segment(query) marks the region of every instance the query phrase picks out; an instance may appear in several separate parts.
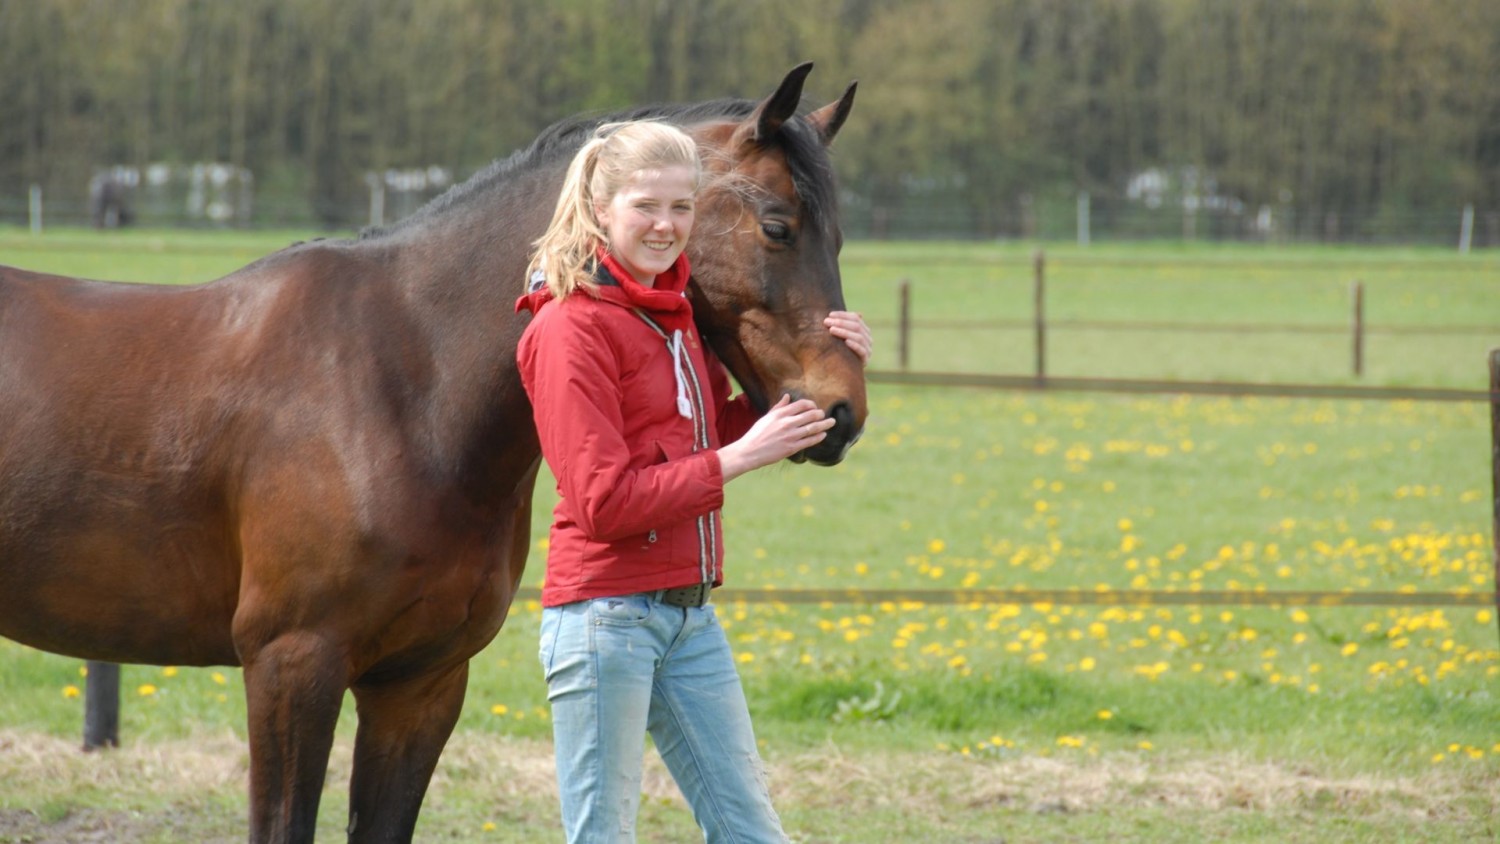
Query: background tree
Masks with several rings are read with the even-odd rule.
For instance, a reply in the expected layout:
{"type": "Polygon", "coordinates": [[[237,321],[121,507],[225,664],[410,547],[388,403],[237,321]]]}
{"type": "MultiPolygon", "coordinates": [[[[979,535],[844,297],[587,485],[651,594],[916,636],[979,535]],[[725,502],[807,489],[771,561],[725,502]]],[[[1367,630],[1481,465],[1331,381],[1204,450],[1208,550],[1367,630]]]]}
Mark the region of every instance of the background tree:
{"type": "Polygon", "coordinates": [[[350,227],[366,216],[366,173],[439,166],[460,178],[522,146],[554,119],[648,102],[761,95],[790,65],[818,60],[810,101],[827,102],[853,77],[862,81],[858,113],[838,146],[851,234],[1007,237],[1070,234],[1077,194],[1093,196],[1096,226],[1117,234],[1451,239],[1461,206],[1476,206],[1479,242],[1500,242],[1500,77],[1500,4],[1457,0],[764,0],[316,0],[0,0],[0,220],[23,219],[27,185],[42,184],[54,209],[81,208],[90,176],[102,166],[223,162],[255,173],[257,221],[350,227]],[[1150,213],[1133,187],[1152,173],[1165,187],[1150,213]]]}

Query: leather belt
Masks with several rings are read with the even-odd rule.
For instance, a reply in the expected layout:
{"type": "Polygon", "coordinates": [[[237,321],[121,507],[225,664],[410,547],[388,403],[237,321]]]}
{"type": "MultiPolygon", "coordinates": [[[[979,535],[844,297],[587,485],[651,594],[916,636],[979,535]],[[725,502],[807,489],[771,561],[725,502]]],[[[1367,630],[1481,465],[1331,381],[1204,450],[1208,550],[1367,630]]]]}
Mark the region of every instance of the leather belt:
{"type": "Polygon", "coordinates": [[[702,583],[694,585],[660,590],[644,593],[654,601],[671,606],[687,608],[701,607],[708,603],[712,587],[712,583],[702,583]]]}

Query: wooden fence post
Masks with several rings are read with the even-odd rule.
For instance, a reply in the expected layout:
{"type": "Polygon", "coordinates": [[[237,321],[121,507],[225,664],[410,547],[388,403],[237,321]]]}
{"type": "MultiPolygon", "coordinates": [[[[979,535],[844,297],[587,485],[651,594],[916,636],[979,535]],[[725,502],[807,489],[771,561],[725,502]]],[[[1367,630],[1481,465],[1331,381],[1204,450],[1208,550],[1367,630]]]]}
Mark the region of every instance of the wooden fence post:
{"type": "Polygon", "coordinates": [[[1034,254],[1034,268],[1033,291],[1034,313],[1035,355],[1035,377],[1039,384],[1046,381],[1046,334],[1045,311],[1045,261],[1044,252],[1039,249],[1034,254]]]}
{"type": "Polygon", "coordinates": [[[1356,280],[1350,284],[1351,296],[1352,369],[1354,377],[1362,377],[1364,358],[1364,290],[1362,281],[1356,280]]]}
{"type": "Polygon", "coordinates": [[[88,661],[85,688],[85,709],[83,750],[88,751],[103,747],[119,747],[118,731],[120,704],[120,665],[113,663],[88,661]]]}
{"type": "Polygon", "coordinates": [[[910,279],[902,279],[899,285],[898,322],[898,355],[899,369],[906,372],[909,366],[910,302],[910,279]]]}
{"type": "Polygon", "coordinates": [[[1492,424],[1492,534],[1495,580],[1491,584],[1496,591],[1495,602],[1497,625],[1500,625],[1500,348],[1491,350],[1488,360],[1489,370],[1489,396],[1492,424]]]}

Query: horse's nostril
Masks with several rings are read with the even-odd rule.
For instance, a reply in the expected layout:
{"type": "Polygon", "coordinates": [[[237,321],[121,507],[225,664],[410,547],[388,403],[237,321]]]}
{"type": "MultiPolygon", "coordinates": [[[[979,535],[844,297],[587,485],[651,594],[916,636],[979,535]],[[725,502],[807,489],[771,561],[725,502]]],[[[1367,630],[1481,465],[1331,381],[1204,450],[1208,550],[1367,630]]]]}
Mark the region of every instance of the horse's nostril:
{"type": "Polygon", "coordinates": [[[846,438],[853,434],[854,420],[854,413],[848,402],[841,401],[834,404],[827,413],[836,421],[833,431],[846,438]]]}

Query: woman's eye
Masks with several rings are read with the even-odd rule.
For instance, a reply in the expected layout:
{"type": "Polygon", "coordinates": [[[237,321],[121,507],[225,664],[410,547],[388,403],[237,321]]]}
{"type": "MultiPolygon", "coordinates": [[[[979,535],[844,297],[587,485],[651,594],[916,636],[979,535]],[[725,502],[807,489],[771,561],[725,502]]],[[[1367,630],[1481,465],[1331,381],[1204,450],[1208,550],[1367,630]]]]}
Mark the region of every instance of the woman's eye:
{"type": "Polygon", "coordinates": [[[768,221],[761,224],[762,230],[766,237],[774,241],[786,241],[790,235],[790,228],[785,224],[780,222],[768,221]]]}

